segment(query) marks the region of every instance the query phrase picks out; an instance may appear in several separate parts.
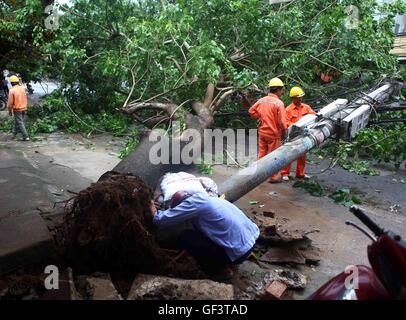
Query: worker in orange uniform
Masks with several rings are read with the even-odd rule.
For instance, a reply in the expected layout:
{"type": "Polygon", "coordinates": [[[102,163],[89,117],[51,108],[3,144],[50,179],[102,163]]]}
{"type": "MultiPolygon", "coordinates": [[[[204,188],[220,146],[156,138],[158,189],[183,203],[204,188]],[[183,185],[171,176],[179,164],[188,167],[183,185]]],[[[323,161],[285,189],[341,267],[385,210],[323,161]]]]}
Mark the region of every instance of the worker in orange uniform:
{"type": "MultiPolygon", "coordinates": [[[[293,87],[290,92],[290,96],[292,99],[292,103],[286,109],[286,121],[289,127],[294,124],[304,116],[308,114],[316,114],[309,105],[302,103],[303,97],[306,93],[299,87],[293,87]]],[[[304,155],[298,159],[296,165],[296,178],[310,178],[305,173],[306,155],[304,155]]],[[[281,171],[283,181],[289,181],[289,176],[291,168],[291,163],[281,171]]]]}
{"type": "MultiPolygon", "coordinates": [[[[259,128],[259,148],[258,159],[262,158],[276,149],[281,146],[281,140],[287,135],[287,125],[285,121],[285,109],[284,104],[280,99],[284,91],[284,83],[278,78],[274,78],[269,83],[269,95],[260,99],[248,110],[251,117],[260,121],[259,128]]],[[[281,178],[279,173],[277,173],[270,178],[269,182],[274,183],[281,182],[281,178]]]]}
{"type": "Polygon", "coordinates": [[[28,141],[30,140],[26,129],[24,123],[25,114],[27,109],[27,96],[24,88],[21,86],[19,78],[16,76],[11,76],[9,80],[12,86],[9,92],[8,103],[8,108],[10,117],[14,114],[15,121],[13,130],[14,138],[20,131],[23,137],[22,141],[28,141]]]}

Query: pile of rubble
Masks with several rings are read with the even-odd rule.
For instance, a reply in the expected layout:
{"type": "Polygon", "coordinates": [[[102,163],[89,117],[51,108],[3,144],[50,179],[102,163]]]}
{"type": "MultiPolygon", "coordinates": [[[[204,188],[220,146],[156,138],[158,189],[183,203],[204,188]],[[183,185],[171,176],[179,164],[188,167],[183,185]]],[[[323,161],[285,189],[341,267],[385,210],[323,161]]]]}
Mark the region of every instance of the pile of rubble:
{"type": "Polygon", "coordinates": [[[289,227],[287,223],[289,219],[276,217],[275,212],[266,212],[251,214],[250,216],[255,223],[260,227],[260,235],[257,248],[260,255],[259,260],[266,263],[279,264],[286,264],[293,267],[297,265],[308,265],[313,266],[319,264],[320,258],[319,249],[313,246],[311,239],[308,238],[308,235],[320,231],[318,229],[308,230],[307,231],[289,227]]]}
{"type": "Polygon", "coordinates": [[[207,279],[193,280],[175,278],[145,274],[137,274],[133,281],[127,281],[124,285],[119,281],[112,279],[110,274],[98,272],[90,275],[79,275],[75,276],[71,268],[67,268],[60,273],[57,286],[53,289],[49,290],[45,287],[46,277],[41,275],[14,275],[2,284],[0,282],[0,300],[125,300],[155,300],[159,299],[166,300],[233,300],[235,297],[234,288],[231,284],[219,283],[207,279]],[[128,284],[129,288],[125,288],[128,284]]]}
{"type": "Polygon", "coordinates": [[[248,285],[245,290],[248,294],[249,298],[264,299],[290,299],[294,290],[302,290],[306,287],[307,279],[299,270],[307,267],[313,269],[320,263],[320,250],[312,244],[309,234],[319,232],[319,229],[305,230],[301,230],[296,227],[286,218],[282,217],[278,217],[277,212],[269,211],[252,210],[249,214],[250,218],[257,224],[260,230],[260,235],[255,249],[256,263],[265,271],[260,279],[257,279],[252,285],[248,285]],[[284,269],[274,269],[278,267],[284,269]]]}

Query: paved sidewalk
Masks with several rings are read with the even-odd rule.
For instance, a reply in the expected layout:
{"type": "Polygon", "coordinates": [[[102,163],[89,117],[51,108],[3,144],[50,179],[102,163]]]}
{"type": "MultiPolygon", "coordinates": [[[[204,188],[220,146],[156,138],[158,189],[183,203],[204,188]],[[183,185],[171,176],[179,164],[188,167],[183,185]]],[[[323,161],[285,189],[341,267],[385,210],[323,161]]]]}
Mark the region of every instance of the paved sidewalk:
{"type": "Polygon", "coordinates": [[[34,261],[49,259],[53,252],[53,240],[46,223],[40,212],[51,211],[55,202],[64,200],[72,196],[66,190],[78,191],[89,185],[91,181],[82,177],[72,169],[62,166],[53,164],[49,157],[34,153],[27,156],[23,148],[28,146],[26,142],[16,142],[16,149],[0,144],[0,275],[9,272],[34,261]]]}

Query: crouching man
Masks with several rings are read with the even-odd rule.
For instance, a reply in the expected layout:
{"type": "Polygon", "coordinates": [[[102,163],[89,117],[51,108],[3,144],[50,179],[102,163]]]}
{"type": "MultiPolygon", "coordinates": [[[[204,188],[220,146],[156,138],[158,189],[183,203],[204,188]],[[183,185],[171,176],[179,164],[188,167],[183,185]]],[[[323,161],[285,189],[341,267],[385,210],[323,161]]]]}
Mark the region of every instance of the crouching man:
{"type": "Polygon", "coordinates": [[[259,230],[257,226],[247,218],[245,214],[233,204],[225,200],[215,197],[211,197],[203,193],[196,193],[191,195],[183,191],[179,191],[173,195],[171,202],[171,208],[165,211],[157,211],[153,202],[151,205],[151,210],[154,216],[153,221],[154,224],[161,227],[170,226],[189,220],[195,228],[182,231],[179,237],[179,245],[199,262],[205,272],[217,280],[227,280],[232,277],[232,271],[229,267],[229,265],[241,263],[249,257],[259,235],[259,230]]]}

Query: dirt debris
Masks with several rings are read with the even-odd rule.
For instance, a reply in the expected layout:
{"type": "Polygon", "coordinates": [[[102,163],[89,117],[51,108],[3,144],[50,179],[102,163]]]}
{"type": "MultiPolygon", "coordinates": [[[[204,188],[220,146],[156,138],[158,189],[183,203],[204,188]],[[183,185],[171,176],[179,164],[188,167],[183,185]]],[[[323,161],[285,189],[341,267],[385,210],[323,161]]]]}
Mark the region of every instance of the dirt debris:
{"type": "Polygon", "coordinates": [[[26,275],[24,276],[14,276],[6,282],[9,284],[1,290],[0,295],[0,300],[34,300],[39,299],[46,290],[44,286],[41,278],[31,275],[26,275]]]}
{"type": "Polygon", "coordinates": [[[304,289],[307,284],[307,278],[303,275],[298,272],[291,270],[287,270],[277,269],[279,270],[274,270],[270,278],[275,279],[284,283],[288,286],[289,289],[297,290],[304,289]]]}
{"type": "Polygon", "coordinates": [[[298,265],[303,265],[306,263],[306,259],[304,257],[296,248],[292,247],[287,247],[283,248],[273,247],[268,250],[265,254],[261,256],[260,261],[273,264],[288,264],[294,266],[298,265]]]}
{"type": "Polygon", "coordinates": [[[260,230],[260,236],[257,243],[256,251],[260,261],[273,264],[285,264],[293,266],[306,264],[311,265],[317,265],[320,260],[320,250],[312,245],[312,241],[307,235],[317,232],[321,230],[313,228],[308,230],[301,230],[295,227],[289,225],[289,219],[276,217],[275,213],[272,211],[266,211],[261,214],[256,214],[251,216],[252,220],[257,224],[260,230]]]}
{"type": "Polygon", "coordinates": [[[133,300],[143,299],[148,300],[221,300],[234,300],[234,290],[233,285],[215,282],[211,280],[188,280],[141,274],[135,278],[128,299],[133,300]]]}
{"type": "Polygon", "coordinates": [[[295,271],[284,269],[278,269],[269,272],[265,275],[263,279],[247,289],[249,290],[247,291],[256,292],[255,298],[260,299],[268,299],[273,298],[280,299],[291,298],[291,290],[301,290],[305,288],[307,284],[307,278],[303,275],[295,271]],[[283,285],[278,284],[280,283],[286,286],[287,290],[282,292],[283,285]],[[274,287],[271,285],[276,282],[274,287]],[[267,292],[268,288],[270,290],[267,292]],[[280,294],[278,297],[278,292],[280,294]]]}
{"type": "Polygon", "coordinates": [[[113,283],[109,274],[100,273],[96,273],[89,276],[78,276],[76,282],[76,288],[82,298],[86,300],[122,300],[122,298],[116,289],[113,283]]]}
{"type": "Polygon", "coordinates": [[[263,214],[265,217],[274,218],[275,218],[276,214],[277,213],[273,210],[268,210],[270,211],[264,211],[263,214]]]}
{"type": "Polygon", "coordinates": [[[310,247],[299,247],[299,253],[305,258],[306,262],[306,264],[311,265],[318,265],[321,259],[320,250],[319,248],[312,246],[308,246],[310,247]]]}
{"type": "Polygon", "coordinates": [[[279,244],[286,244],[294,242],[311,242],[307,235],[320,231],[319,229],[303,230],[286,226],[286,223],[290,220],[285,218],[275,218],[275,213],[271,211],[267,211],[260,214],[253,214],[250,216],[252,219],[258,226],[260,230],[260,236],[259,241],[266,244],[270,245],[279,244]]]}

